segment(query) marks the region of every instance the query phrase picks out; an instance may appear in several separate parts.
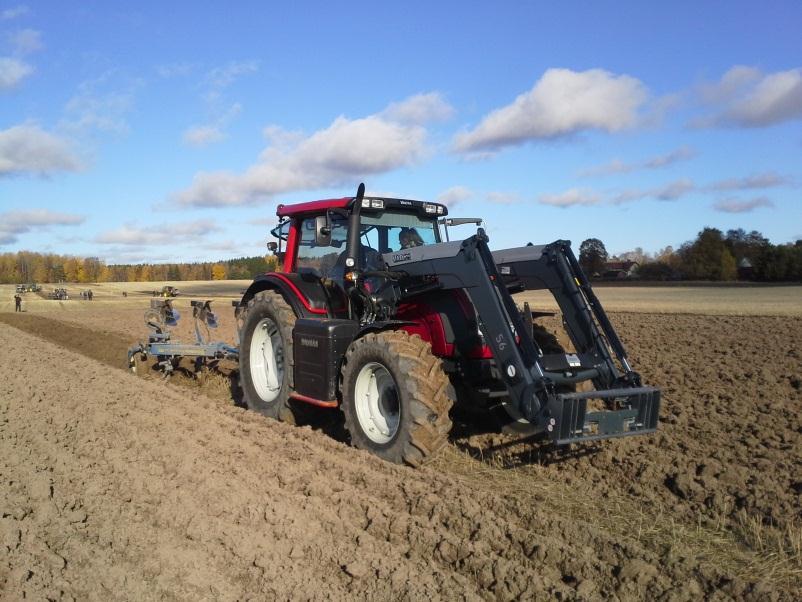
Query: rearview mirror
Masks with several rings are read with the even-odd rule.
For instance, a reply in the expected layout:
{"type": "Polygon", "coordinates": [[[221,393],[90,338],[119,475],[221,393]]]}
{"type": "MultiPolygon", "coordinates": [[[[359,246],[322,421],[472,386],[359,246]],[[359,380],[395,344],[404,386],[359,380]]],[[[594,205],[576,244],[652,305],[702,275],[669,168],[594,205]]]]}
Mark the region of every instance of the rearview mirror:
{"type": "Polygon", "coordinates": [[[324,215],[315,217],[315,240],[316,246],[331,246],[331,229],[329,222],[328,215],[324,215]]]}
{"type": "Polygon", "coordinates": [[[273,241],[269,241],[271,242],[267,242],[267,249],[271,252],[275,254],[276,251],[278,247],[277,243],[273,241]]]}

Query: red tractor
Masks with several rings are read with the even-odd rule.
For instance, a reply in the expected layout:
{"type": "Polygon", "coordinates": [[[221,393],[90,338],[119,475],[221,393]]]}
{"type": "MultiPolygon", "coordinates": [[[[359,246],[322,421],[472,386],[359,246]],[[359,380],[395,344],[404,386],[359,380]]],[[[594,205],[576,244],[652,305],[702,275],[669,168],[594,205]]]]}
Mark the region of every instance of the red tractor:
{"type": "Polygon", "coordinates": [[[402,199],[366,197],[361,184],[356,196],[278,206],[279,225],[272,233],[279,241],[269,245],[283,263],[283,270],[255,278],[237,307],[241,385],[246,406],[275,419],[294,423],[297,404],[341,409],[352,444],[393,462],[418,466],[445,444],[451,425],[449,412],[455,403],[484,411],[502,407],[510,422],[522,424],[560,444],[653,432],[656,428],[660,399],[659,389],[644,386],[630,366],[623,347],[566,240],[491,252],[483,229],[463,241],[442,241],[440,229],[448,210],[441,204],[402,199]],[[573,349],[571,353],[542,342],[528,306],[520,311],[510,293],[534,289],[549,289],[558,302],[573,349]],[[578,383],[592,383],[592,392],[575,392],[578,383]]]}

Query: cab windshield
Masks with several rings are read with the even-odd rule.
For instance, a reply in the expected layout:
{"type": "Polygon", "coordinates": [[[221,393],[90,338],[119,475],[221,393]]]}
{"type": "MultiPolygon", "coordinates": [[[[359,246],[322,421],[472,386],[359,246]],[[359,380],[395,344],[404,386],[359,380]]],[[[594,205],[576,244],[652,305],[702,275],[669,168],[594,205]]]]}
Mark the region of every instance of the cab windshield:
{"type": "Polygon", "coordinates": [[[439,233],[435,219],[425,219],[413,213],[386,211],[376,213],[364,211],[361,215],[361,243],[381,253],[393,252],[410,247],[434,244],[440,242],[439,233]]]}
{"type": "MultiPolygon", "coordinates": [[[[360,261],[362,266],[367,269],[381,269],[381,254],[395,252],[403,249],[441,242],[436,219],[424,219],[413,213],[388,211],[378,212],[361,212],[360,261]]],[[[321,277],[341,281],[344,273],[348,226],[348,219],[339,215],[332,215],[330,223],[331,227],[331,236],[327,245],[317,245],[315,217],[304,218],[300,223],[300,232],[296,260],[296,268],[314,269],[321,277]]]]}

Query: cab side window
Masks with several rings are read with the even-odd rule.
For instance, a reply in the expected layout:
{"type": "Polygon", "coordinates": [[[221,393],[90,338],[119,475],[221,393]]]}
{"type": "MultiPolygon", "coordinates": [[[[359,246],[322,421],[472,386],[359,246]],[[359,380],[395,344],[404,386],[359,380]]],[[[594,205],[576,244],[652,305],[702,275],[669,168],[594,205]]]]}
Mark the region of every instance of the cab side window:
{"type": "Polygon", "coordinates": [[[332,278],[332,271],[340,256],[345,251],[347,234],[347,223],[345,219],[339,216],[332,216],[332,232],[330,245],[324,246],[317,246],[315,239],[315,217],[302,219],[300,226],[300,235],[296,263],[296,269],[309,268],[316,270],[322,278],[332,278]]]}

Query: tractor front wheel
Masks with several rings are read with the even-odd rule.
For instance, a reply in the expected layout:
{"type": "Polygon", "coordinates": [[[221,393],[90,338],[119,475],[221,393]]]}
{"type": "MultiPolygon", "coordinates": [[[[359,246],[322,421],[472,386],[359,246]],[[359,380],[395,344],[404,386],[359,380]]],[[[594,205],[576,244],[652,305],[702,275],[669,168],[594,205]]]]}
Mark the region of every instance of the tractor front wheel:
{"type": "Polygon", "coordinates": [[[446,442],[451,426],[449,412],[454,396],[453,389],[441,366],[441,361],[431,353],[431,346],[416,335],[411,336],[403,331],[387,331],[368,335],[352,343],[347,352],[342,373],[342,408],[345,419],[345,426],[355,447],[367,450],[388,461],[418,466],[430,459],[446,442]]]}
{"type": "Polygon", "coordinates": [[[293,374],[293,341],[292,334],[296,318],[292,309],[279,293],[270,290],[256,293],[238,317],[238,325],[240,342],[239,369],[241,387],[245,404],[248,408],[278,420],[294,424],[296,419],[289,401],[293,374]]]}

